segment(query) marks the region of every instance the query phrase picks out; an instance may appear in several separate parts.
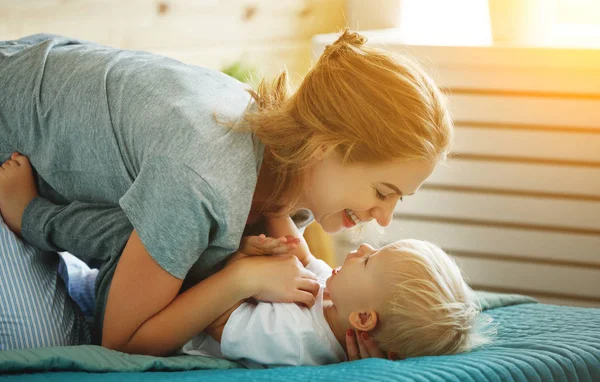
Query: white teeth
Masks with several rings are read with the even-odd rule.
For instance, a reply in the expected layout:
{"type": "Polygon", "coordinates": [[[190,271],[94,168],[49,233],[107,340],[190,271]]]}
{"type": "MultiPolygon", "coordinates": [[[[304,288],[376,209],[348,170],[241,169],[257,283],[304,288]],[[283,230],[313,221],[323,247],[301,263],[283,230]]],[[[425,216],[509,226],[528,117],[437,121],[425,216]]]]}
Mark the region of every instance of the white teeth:
{"type": "Polygon", "coordinates": [[[344,210],[346,211],[347,216],[349,216],[355,225],[360,223],[361,221],[356,214],[352,211],[348,209],[344,210]]]}

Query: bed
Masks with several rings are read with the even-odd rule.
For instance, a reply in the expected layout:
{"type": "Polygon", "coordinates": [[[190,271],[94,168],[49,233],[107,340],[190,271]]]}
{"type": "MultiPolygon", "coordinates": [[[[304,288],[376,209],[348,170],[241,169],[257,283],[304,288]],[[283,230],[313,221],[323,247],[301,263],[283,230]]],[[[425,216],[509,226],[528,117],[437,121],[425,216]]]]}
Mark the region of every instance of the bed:
{"type": "Polygon", "coordinates": [[[482,349],[461,355],[411,358],[399,361],[371,359],[318,367],[288,367],[253,370],[245,369],[233,362],[201,356],[156,357],[129,355],[95,346],[61,347],[4,352],[0,353],[0,380],[55,381],[115,381],[125,379],[129,381],[192,381],[265,381],[278,380],[293,381],[356,380],[401,381],[600,381],[600,309],[571,307],[537,303],[533,298],[519,295],[477,292],[484,309],[495,321],[498,333],[494,343],[482,349]]]}

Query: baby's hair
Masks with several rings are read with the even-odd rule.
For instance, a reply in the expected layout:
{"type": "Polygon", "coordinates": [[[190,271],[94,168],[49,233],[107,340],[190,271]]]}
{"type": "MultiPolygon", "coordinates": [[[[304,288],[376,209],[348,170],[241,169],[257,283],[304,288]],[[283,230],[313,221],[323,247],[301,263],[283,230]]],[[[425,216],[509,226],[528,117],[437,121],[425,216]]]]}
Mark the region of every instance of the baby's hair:
{"type": "Polygon", "coordinates": [[[489,316],[481,313],[481,308],[475,294],[465,281],[461,271],[452,258],[437,245],[424,241],[409,239],[392,243],[386,248],[395,252],[395,258],[385,279],[392,284],[389,297],[378,311],[379,321],[372,335],[382,350],[394,352],[403,357],[454,354],[469,351],[491,342],[494,332],[489,316]]]}

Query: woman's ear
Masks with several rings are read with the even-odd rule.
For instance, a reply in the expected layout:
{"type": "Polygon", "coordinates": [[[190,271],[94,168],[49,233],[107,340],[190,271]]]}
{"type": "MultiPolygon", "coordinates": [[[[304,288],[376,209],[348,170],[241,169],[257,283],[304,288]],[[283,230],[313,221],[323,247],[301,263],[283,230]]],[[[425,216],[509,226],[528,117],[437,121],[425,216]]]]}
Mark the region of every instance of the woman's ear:
{"type": "Polygon", "coordinates": [[[366,332],[369,332],[375,329],[378,319],[377,313],[373,309],[368,311],[355,311],[349,314],[349,320],[350,323],[355,329],[366,332]]]}
{"type": "Polygon", "coordinates": [[[328,155],[332,150],[329,146],[325,144],[321,144],[314,158],[315,158],[316,161],[320,161],[326,158],[328,155]]]}

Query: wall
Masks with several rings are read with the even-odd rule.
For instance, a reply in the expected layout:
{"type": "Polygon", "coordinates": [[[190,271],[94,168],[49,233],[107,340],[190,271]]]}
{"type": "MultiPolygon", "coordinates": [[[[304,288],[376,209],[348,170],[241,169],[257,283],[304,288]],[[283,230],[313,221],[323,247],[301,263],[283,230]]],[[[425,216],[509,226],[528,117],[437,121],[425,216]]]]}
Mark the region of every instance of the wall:
{"type": "Polygon", "coordinates": [[[0,40],[9,40],[40,32],[60,34],[93,41],[103,44],[126,49],[144,50],[166,55],[190,64],[220,69],[242,58],[246,64],[258,68],[261,73],[271,76],[277,74],[286,64],[291,74],[303,75],[311,65],[310,40],[314,34],[337,31],[344,26],[343,8],[344,0],[259,0],[165,0],[161,1],[141,0],[80,0],[76,1],[42,0],[0,0],[0,40]]]}

